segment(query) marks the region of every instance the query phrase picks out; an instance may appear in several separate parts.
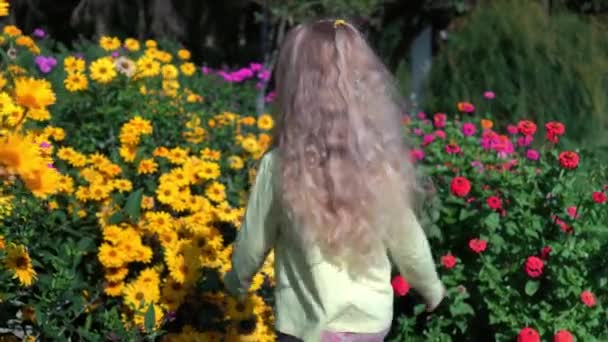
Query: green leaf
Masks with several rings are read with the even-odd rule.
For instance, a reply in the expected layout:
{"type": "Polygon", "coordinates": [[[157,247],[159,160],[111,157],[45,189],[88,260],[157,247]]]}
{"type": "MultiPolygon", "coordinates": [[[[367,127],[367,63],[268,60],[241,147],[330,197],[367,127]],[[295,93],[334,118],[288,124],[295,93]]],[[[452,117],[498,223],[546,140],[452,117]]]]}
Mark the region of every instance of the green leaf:
{"type": "Polygon", "coordinates": [[[111,225],[116,225],[120,223],[125,220],[125,215],[121,212],[119,211],[114,214],[108,219],[108,223],[111,225]]]}
{"type": "Polygon", "coordinates": [[[528,280],[525,286],[525,292],[528,296],[532,296],[538,291],[540,283],[538,281],[528,280]]]}
{"type": "Polygon", "coordinates": [[[495,229],[499,227],[500,223],[500,218],[498,213],[493,213],[489,215],[488,216],[484,221],[485,225],[489,228],[491,229],[495,229]]]}
{"type": "Polygon", "coordinates": [[[139,189],[131,193],[127,199],[124,209],[131,219],[135,222],[139,221],[140,216],[141,212],[141,204],[143,193],[143,188],[139,188],[139,189]]]}
{"type": "Polygon", "coordinates": [[[147,332],[149,332],[153,331],[155,324],[155,313],[153,304],[150,304],[145,314],[144,319],[144,326],[147,332]]]}

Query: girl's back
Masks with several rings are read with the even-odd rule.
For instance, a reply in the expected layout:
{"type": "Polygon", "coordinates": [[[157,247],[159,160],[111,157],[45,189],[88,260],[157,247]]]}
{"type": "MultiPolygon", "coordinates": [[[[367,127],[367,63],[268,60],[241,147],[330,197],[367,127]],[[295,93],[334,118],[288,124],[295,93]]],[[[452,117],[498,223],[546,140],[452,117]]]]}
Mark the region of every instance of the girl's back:
{"type": "Polygon", "coordinates": [[[411,190],[415,185],[415,178],[401,139],[400,120],[401,111],[390,75],[355,28],[341,20],[316,22],[296,27],[289,33],[281,50],[275,76],[280,114],[278,118],[273,148],[262,160],[233,256],[233,272],[225,279],[229,289],[244,291],[270,249],[275,248],[277,330],[307,341],[319,340],[322,332],[370,334],[384,335],[392,321],[392,290],[390,284],[391,268],[388,255],[397,263],[401,272],[426,299],[430,306],[436,306],[443,294],[443,288],[438,279],[427,241],[411,210],[411,190]]]}

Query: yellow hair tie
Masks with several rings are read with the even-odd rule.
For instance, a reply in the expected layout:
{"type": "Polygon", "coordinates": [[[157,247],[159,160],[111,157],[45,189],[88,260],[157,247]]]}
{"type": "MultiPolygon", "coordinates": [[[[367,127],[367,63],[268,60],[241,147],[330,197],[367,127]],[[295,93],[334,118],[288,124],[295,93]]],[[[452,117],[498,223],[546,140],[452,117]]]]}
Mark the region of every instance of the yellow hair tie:
{"type": "Polygon", "coordinates": [[[334,21],[334,28],[336,28],[340,25],[346,25],[346,24],[345,20],[341,19],[338,19],[334,21]]]}

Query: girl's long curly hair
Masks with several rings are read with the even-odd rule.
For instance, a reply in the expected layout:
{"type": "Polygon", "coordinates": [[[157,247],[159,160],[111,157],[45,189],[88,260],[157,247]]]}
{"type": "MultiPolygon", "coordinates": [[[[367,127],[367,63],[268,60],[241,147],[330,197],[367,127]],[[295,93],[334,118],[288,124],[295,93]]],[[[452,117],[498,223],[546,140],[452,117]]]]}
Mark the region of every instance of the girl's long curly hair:
{"type": "Polygon", "coordinates": [[[344,21],[322,20],[296,26],[287,34],[279,54],[275,77],[279,112],[273,143],[279,157],[282,200],[290,216],[300,227],[303,238],[318,245],[322,253],[338,264],[349,267],[367,266],[379,255],[378,250],[404,223],[404,215],[412,205],[412,191],[416,182],[415,173],[404,144],[401,117],[405,109],[396,89],[392,76],[355,27],[344,21]]]}

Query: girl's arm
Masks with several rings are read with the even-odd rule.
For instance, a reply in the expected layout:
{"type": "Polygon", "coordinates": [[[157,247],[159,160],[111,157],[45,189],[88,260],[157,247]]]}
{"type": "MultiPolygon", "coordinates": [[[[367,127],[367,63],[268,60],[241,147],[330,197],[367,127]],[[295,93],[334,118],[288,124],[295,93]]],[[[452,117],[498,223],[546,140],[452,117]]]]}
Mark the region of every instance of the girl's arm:
{"type": "Polygon", "coordinates": [[[232,259],[232,270],[225,275],[224,282],[227,290],[234,296],[242,296],[247,293],[251,280],[261,267],[269,250],[273,247],[276,237],[278,221],[276,207],[277,202],[273,184],[273,160],[271,154],[266,154],[262,159],[257,174],[256,181],[252,188],[247,206],[243,223],[235,241],[232,259]]]}
{"type": "Polygon", "coordinates": [[[391,257],[396,264],[401,274],[415,290],[421,294],[425,300],[428,308],[432,310],[441,302],[445,294],[445,289],[437,274],[435,265],[427,238],[414,213],[409,209],[405,214],[404,220],[402,224],[402,233],[400,233],[388,242],[388,247],[391,257]]]}

